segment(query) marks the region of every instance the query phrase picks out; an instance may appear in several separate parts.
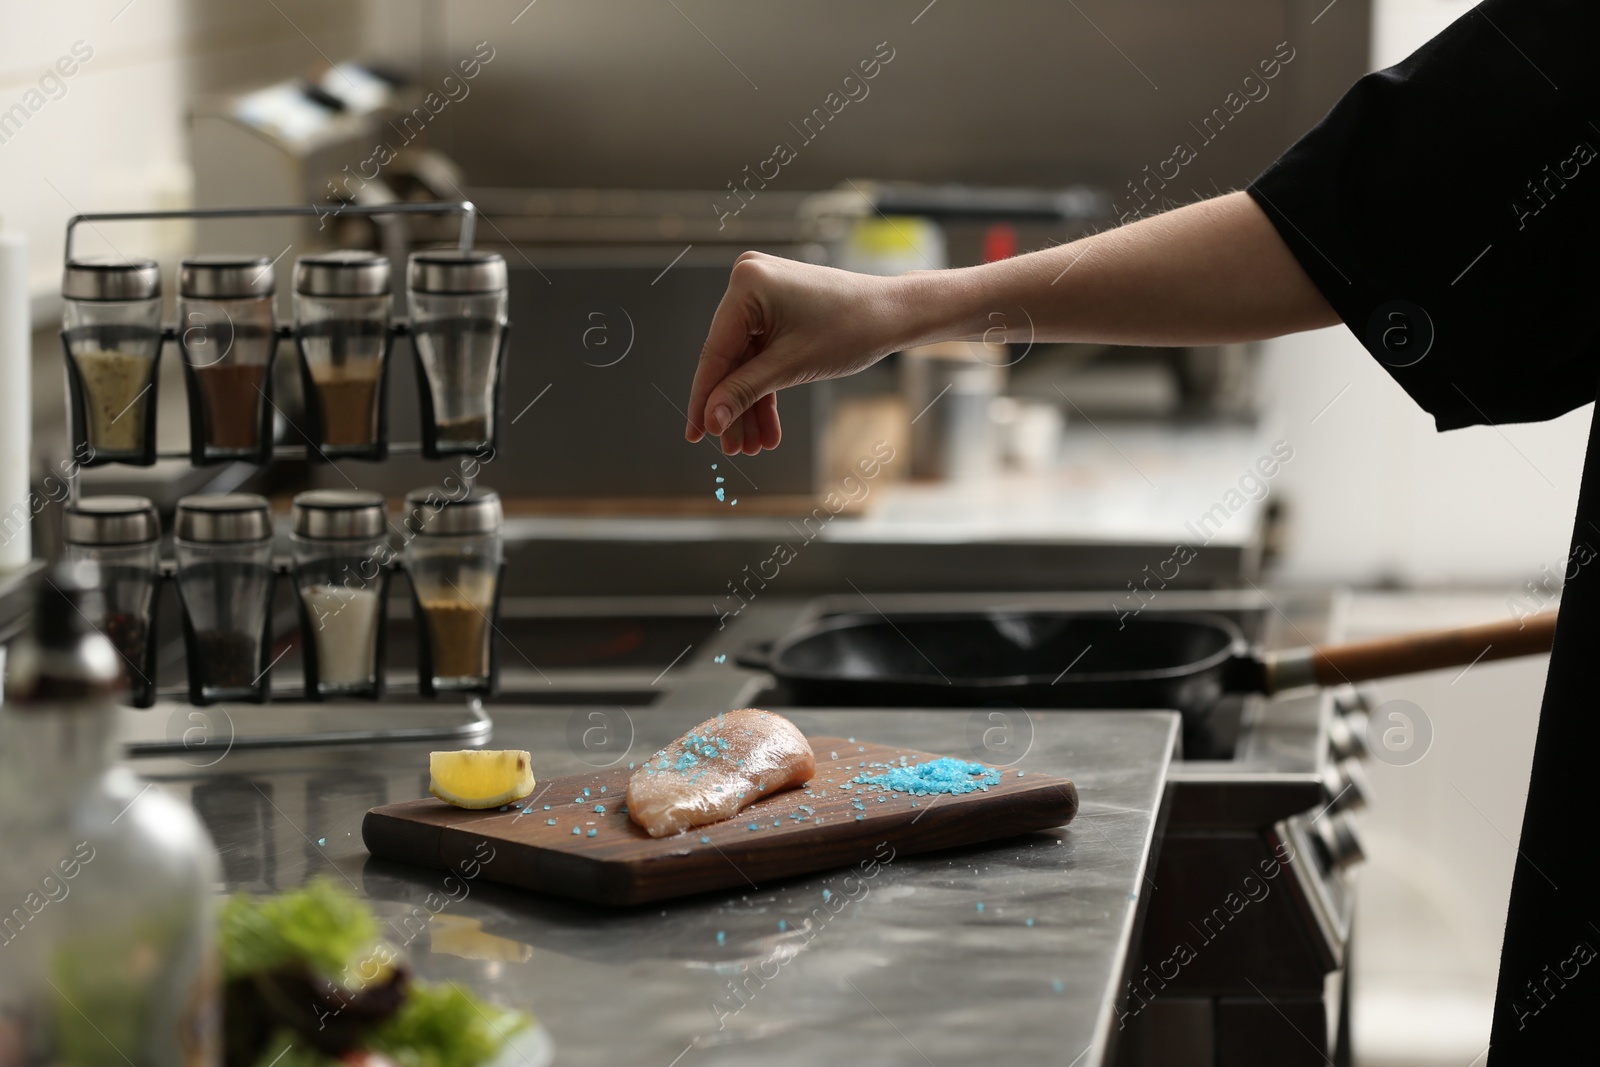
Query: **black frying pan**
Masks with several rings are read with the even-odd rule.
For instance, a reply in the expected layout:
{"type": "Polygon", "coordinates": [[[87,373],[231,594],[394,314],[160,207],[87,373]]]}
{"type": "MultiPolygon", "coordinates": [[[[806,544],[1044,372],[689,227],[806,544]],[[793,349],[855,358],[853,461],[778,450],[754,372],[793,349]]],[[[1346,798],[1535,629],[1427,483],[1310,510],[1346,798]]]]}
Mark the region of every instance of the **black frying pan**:
{"type": "Polygon", "coordinates": [[[1189,717],[1204,713],[1226,692],[1274,693],[1303,686],[1327,686],[1549,651],[1553,638],[1556,613],[1461,629],[1420,632],[1349,644],[1263,653],[1250,650],[1237,626],[1224,616],[1197,614],[1151,614],[1125,621],[1113,613],[1014,612],[887,615],[861,612],[827,616],[801,627],[771,645],[754,647],[736,657],[740,665],[766,670],[783,683],[798,703],[835,706],[976,706],[999,700],[1037,708],[1173,708],[1189,717]]]}

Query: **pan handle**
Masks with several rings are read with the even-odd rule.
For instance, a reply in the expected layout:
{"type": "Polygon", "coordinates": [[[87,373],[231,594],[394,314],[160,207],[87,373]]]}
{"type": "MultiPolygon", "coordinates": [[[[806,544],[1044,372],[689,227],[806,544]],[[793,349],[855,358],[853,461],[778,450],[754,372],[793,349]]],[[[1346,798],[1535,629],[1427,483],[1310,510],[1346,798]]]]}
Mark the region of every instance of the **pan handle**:
{"type": "Polygon", "coordinates": [[[1550,652],[1553,642],[1558,613],[1551,611],[1528,617],[1462,628],[1414,632],[1358,642],[1267,653],[1262,656],[1263,692],[1269,694],[1303,686],[1331,686],[1476,663],[1481,660],[1493,660],[1550,652]]]}

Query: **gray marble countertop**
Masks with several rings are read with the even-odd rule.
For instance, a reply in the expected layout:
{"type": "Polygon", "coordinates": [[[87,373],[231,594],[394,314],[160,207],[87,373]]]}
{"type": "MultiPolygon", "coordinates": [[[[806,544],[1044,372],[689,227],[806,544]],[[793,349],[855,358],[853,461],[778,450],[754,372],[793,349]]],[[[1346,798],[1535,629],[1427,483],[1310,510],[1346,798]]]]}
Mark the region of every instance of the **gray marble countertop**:
{"type": "MultiPolygon", "coordinates": [[[[1016,768],[1071,777],[1079,786],[1083,809],[1069,827],[931,855],[889,858],[879,864],[622,911],[583,906],[433,871],[369,859],[361,843],[360,823],[368,806],[424,795],[427,745],[227,751],[225,743],[183,756],[136,760],[134,767],[197,806],[217,842],[227,888],[264,892],[290,888],[319,873],[339,879],[370,900],[423,979],[459,981],[495,1000],[533,1012],[553,1035],[558,1063],[695,1067],[702,1064],[1058,1062],[1083,1067],[1104,1062],[1116,1028],[1113,1007],[1138,919],[1178,717],[1170,712],[1046,712],[1031,715],[1031,742],[1016,768]]],[[[969,754],[970,715],[946,712],[784,710],[808,733],[853,736],[951,754],[969,754]]],[[[493,747],[529,748],[541,779],[582,771],[584,747],[571,739],[590,709],[497,707],[493,747]]],[[[632,735],[630,752],[650,752],[699,720],[685,710],[635,709],[614,719],[632,735]]]]}

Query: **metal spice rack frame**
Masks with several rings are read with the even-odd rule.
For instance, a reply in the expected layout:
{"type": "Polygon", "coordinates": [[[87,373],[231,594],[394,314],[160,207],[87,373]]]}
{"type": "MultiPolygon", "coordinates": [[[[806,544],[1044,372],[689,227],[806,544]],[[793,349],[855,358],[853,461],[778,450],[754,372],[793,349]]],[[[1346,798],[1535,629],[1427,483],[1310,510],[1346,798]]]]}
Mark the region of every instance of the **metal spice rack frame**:
{"type": "MultiPolygon", "coordinates": [[[[315,681],[311,676],[303,687],[262,687],[258,704],[229,704],[227,749],[304,747],[317,745],[450,740],[472,744],[488,740],[494,726],[479,695],[467,695],[464,719],[407,726],[373,727],[367,724],[374,712],[370,703],[322,703],[314,693],[315,681]],[[326,728],[285,728],[271,708],[297,704],[314,705],[331,719],[326,728]],[[239,732],[233,720],[234,713],[244,717],[247,729],[239,732]]],[[[331,212],[313,204],[186,210],[73,214],[66,224],[63,267],[72,263],[75,232],[80,224],[219,219],[321,217],[331,214],[366,216],[419,215],[460,215],[459,246],[463,254],[472,250],[478,211],[471,201],[374,205],[346,204],[331,212]]],[[[132,756],[189,755],[216,741],[208,733],[197,742],[191,738],[192,726],[171,737],[172,728],[153,731],[155,712],[129,709],[123,732],[123,749],[132,756]]],[[[451,453],[437,448],[429,426],[422,442],[387,442],[386,413],[380,408],[379,446],[369,458],[380,461],[390,455],[418,455],[439,459],[451,453]]],[[[186,686],[160,687],[154,686],[154,602],[145,668],[150,672],[141,704],[153,708],[161,698],[182,698],[200,706],[193,680],[186,686]]],[[[380,700],[384,694],[435,696],[430,680],[420,677],[418,683],[385,683],[382,655],[378,655],[378,682],[369,700],[380,700]]],[[[505,571],[502,563],[491,622],[488,696],[497,689],[499,666],[494,637],[499,628],[499,600],[505,571]]],[[[262,462],[318,459],[314,445],[270,446],[262,462]]],[[[194,449],[157,451],[153,446],[154,418],[146,420],[147,454],[156,459],[198,459],[194,449]]],[[[502,338],[493,405],[495,415],[490,447],[496,447],[502,421],[499,411],[506,339],[502,338]]],[[[67,353],[69,405],[82,403],[81,383],[74,383],[74,362],[67,353]]],[[[66,477],[69,501],[79,499],[77,465],[66,477]]],[[[294,326],[284,325],[275,328],[275,344],[296,338],[294,326]]],[[[273,582],[294,572],[291,563],[274,560],[273,582]]],[[[390,577],[399,564],[391,560],[379,584],[386,604],[390,577]]],[[[390,324],[390,341],[411,334],[404,322],[390,324]]],[[[161,344],[179,340],[175,326],[161,329],[161,344]]],[[[173,581],[176,565],[164,561],[159,578],[173,581]]],[[[419,657],[419,672],[430,670],[425,649],[419,657]]],[[[422,618],[413,589],[413,619],[422,618]]],[[[390,361],[386,349],[383,375],[387,378],[390,361]]],[[[79,426],[86,426],[82,411],[76,411],[79,426]]],[[[378,641],[388,620],[384,610],[378,641]]],[[[152,360],[152,385],[159,360],[152,360]]]]}

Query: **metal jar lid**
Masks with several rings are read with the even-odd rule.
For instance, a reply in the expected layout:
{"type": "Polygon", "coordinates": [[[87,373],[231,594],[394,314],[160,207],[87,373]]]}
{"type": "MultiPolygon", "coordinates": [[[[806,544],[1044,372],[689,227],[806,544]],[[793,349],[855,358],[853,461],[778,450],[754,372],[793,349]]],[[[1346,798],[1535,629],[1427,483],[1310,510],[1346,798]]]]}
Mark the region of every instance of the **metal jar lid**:
{"type": "Polygon", "coordinates": [[[450,294],[496,293],[507,288],[507,269],[502,255],[490,252],[462,252],[458,250],[432,250],[414,253],[409,257],[408,288],[414,292],[450,294]]]}
{"type": "Polygon", "coordinates": [[[159,540],[161,533],[159,514],[151,499],[132,495],[108,495],[81,499],[65,508],[62,539],[71,544],[102,546],[142,544],[159,540]]]}
{"type": "Polygon", "coordinates": [[[180,295],[191,298],[214,299],[250,298],[271,295],[275,290],[275,274],[273,261],[265,256],[211,254],[186,258],[180,264],[180,295]]]}
{"type": "Polygon", "coordinates": [[[273,532],[269,501],[265,497],[250,493],[224,493],[186,496],[178,501],[176,516],[176,536],[183,541],[206,543],[236,543],[260,541],[271,537],[273,532]]]}
{"type": "Polygon", "coordinates": [[[330,297],[365,297],[388,295],[391,290],[391,276],[390,261],[385,257],[366,250],[339,250],[298,257],[296,261],[294,278],[295,292],[309,296],[330,297]]]}
{"type": "Polygon", "coordinates": [[[408,528],[418,534],[428,536],[483,534],[499,532],[502,522],[502,506],[497,492],[487,489],[474,489],[464,497],[453,496],[443,488],[422,488],[407,493],[405,504],[408,528]]]}
{"type": "Polygon", "coordinates": [[[293,498],[292,527],[295,534],[303,538],[320,540],[369,539],[383,534],[387,523],[383,496],[380,492],[355,489],[328,489],[301,492],[293,498]]]}
{"type": "Polygon", "coordinates": [[[154,259],[125,259],[119,256],[95,256],[71,260],[63,270],[62,296],[71,300],[122,302],[152,299],[161,296],[160,267],[154,259]]]}

